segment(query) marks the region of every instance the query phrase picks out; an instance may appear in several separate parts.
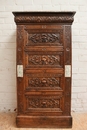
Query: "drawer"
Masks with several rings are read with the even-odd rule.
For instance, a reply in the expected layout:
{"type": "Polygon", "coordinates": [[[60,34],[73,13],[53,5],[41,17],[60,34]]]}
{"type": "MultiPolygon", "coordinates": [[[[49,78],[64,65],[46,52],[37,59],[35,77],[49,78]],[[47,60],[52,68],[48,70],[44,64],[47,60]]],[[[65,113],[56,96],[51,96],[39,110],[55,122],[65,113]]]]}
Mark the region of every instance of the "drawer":
{"type": "Polygon", "coordinates": [[[63,108],[62,104],[64,99],[63,95],[59,94],[61,95],[47,95],[43,96],[37,95],[38,96],[34,95],[33,96],[27,95],[25,95],[25,100],[26,104],[25,109],[25,113],[31,115],[33,114],[34,116],[37,115],[39,116],[40,115],[42,116],[49,115],[49,114],[53,116],[62,115],[63,109],[63,108]]]}
{"type": "Polygon", "coordinates": [[[59,91],[63,91],[63,89],[64,85],[63,87],[64,75],[63,74],[59,72],[60,73],[55,73],[55,69],[54,71],[50,71],[50,70],[47,72],[45,72],[42,70],[43,71],[38,70],[34,71],[34,74],[32,70],[32,74],[29,70],[27,74],[26,72],[24,76],[25,76],[25,90],[26,92],[31,91],[46,91],[44,90],[51,91],[56,91],[54,90],[59,91]]]}
{"type": "Polygon", "coordinates": [[[53,52],[55,53],[51,52],[45,52],[47,53],[43,52],[25,52],[25,68],[46,68],[47,66],[47,68],[51,67],[55,68],[58,67],[56,68],[60,67],[58,68],[63,68],[64,57],[63,56],[63,52],[53,52]]]}
{"type": "Polygon", "coordinates": [[[30,26],[26,26],[24,30],[25,38],[24,37],[25,41],[24,40],[25,44],[26,47],[31,46],[44,46],[42,45],[47,46],[63,46],[63,35],[64,31],[63,26],[54,26],[44,25],[34,26],[36,25],[32,26],[32,24],[30,28],[30,26]]]}

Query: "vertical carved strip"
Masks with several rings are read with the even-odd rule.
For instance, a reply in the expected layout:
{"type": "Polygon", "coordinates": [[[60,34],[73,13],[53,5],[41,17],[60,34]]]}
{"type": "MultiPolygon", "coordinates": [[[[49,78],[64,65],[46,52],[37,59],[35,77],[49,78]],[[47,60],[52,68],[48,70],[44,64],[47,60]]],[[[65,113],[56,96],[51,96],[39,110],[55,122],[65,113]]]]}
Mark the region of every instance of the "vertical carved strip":
{"type": "MultiPolygon", "coordinates": [[[[23,26],[21,25],[17,25],[17,65],[23,65],[23,47],[24,41],[23,36],[24,38],[23,33],[23,26]]],[[[18,103],[18,114],[19,114],[23,113],[24,109],[23,102],[23,78],[19,77],[17,77],[17,92],[18,92],[17,96],[18,100],[17,99],[18,103]]]]}
{"type": "MultiPolygon", "coordinates": [[[[65,32],[64,30],[65,35],[65,39],[63,40],[65,40],[64,49],[64,64],[67,65],[71,65],[71,26],[65,26],[65,32]]],[[[66,115],[70,115],[71,109],[71,77],[65,77],[65,91],[64,89],[65,94],[63,95],[65,95],[65,99],[63,100],[65,100],[64,107],[64,114],[66,115]]]]}

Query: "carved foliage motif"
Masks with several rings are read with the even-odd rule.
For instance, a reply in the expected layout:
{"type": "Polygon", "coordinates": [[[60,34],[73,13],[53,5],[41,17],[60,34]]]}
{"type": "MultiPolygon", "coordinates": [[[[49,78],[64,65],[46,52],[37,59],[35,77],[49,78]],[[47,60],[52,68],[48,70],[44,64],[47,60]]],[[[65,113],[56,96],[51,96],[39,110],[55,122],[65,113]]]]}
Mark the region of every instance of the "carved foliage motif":
{"type": "Polygon", "coordinates": [[[38,30],[33,30],[35,29],[30,30],[26,29],[28,27],[25,26],[25,29],[27,33],[27,38],[28,36],[27,41],[28,39],[26,46],[35,45],[35,46],[40,45],[41,46],[42,45],[43,47],[43,43],[45,45],[53,45],[51,46],[60,45],[58,46],[63,45],[63,29],[60,29],[56,30],[55,28],[54,33],[52,29],[51,31],[51,29],[42,31],[42,30],[41,28],[38,32],[38,30]]]}
{"type": "Polygon", "coordinates": [[[28,109],[31,108],[59,108],[60,106],[60,100],[61,96],[57,97],[59,96],[55,97],[48,97],[44,96],[46,97],[37,97],[35,98],[31,97],[33,98],[28,97],[28,109]]]}
{"type": "Polygon", "coordinates": [[[34,23],[38,23],[49,22],[47,23],[56,22],[73,22],[73,16],[16,16],[15,19],[15,21],[19,23],[20,22],[27,22],[34,23]]]}
{"type": "Polygon", "coordinates": [[[59,65],[60,63],[60,57],[58,54],[57,56],[53,55],[32,55],[34,56],[29,56],[29,64],[32,65],[59,65]]]}
{"type": "Polygon", "coordinates": [[[29,34],[29,38],[28,39],[34,43],[48,43],[48,42],[52,43],[59,42],[59,34],[54,33],[50,34],[52,33],[38,33],[36,34],[29,34]]]}
{"type": "Polygon", "coordinates": [[[59,87],[59,78],[33,78],[29,80],[28,85],[30,87],[57,87],[55,86],[59,87]]]}

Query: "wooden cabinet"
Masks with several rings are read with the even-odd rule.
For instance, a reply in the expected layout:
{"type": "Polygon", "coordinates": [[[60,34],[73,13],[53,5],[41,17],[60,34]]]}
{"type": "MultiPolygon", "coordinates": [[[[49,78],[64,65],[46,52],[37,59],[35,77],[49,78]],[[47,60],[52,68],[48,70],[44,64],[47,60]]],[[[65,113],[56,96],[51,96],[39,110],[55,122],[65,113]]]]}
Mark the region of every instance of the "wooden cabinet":
{"type": "Polygon", "coordinates": [[[18,127],[47,127],[51,128],[66,127],[71,127],[72,125],[71,108],[71,61],[72,63],[71,56],[72,47],[71,44],[72,44],[71,39],[71,25],[73,21],[75,12],[12,12],[15,16],[15,21],[17,25],[17,93],[18,111],[16,121],[18,127]]]}

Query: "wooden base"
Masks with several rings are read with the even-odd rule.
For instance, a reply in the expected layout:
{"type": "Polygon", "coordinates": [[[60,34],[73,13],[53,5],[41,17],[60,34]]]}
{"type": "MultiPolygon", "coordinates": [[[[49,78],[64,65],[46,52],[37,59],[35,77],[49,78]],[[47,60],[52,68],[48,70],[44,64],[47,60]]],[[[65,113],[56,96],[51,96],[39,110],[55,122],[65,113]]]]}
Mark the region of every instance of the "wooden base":
{"type": "Polygon", "coordinates": [[[17,116],[16,121],[17,127],[22,127],[37,128],[71,128],[72,126],[72,117],[70,116],[61,116],[63,117],[57,116],[23,116],[19,115],[21,116],[17,116]]]}

